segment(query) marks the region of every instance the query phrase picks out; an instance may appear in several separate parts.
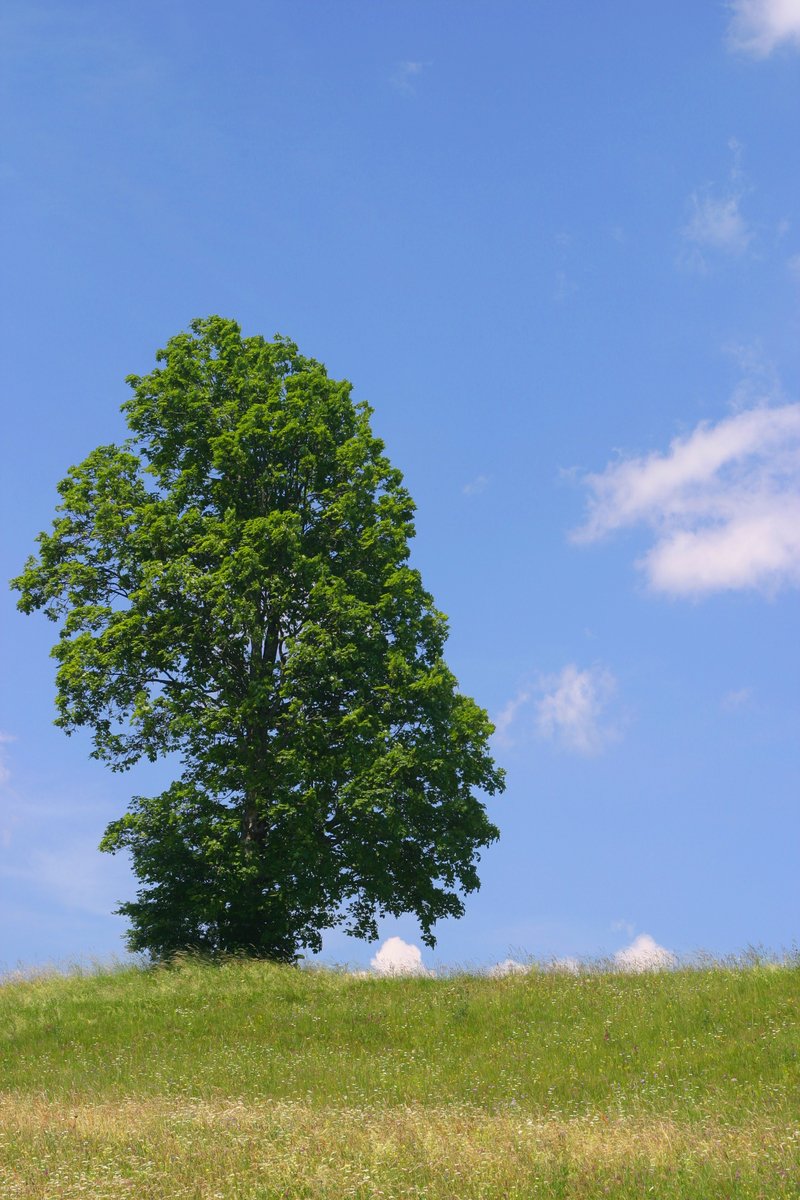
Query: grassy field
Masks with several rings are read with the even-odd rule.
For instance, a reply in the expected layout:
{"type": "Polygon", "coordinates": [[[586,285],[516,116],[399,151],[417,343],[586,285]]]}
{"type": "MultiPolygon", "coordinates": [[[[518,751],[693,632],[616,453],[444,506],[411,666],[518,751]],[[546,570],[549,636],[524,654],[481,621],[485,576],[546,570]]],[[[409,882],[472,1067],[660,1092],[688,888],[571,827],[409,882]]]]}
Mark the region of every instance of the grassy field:
{"type": "Polygon", "coordinates": [[[800,963],[708,967],[637,975],[588,969],[575,975],[539,970],[498,979],[466,974],[435,978],[386,979],[234,961],[212,966],[188,960],[172,967],[6,981],[0,988],[0,1194],[5,1198],[208,1198],[339,1197],[516,1198],[656,1197],[660,1200],[800,1196],[800,963]]]}

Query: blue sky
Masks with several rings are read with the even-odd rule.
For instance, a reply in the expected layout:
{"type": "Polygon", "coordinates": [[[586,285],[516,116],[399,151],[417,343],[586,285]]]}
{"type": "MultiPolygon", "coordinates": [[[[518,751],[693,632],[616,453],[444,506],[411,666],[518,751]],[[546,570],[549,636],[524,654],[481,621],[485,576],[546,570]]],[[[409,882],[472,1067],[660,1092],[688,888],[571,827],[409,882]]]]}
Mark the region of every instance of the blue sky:
{"type": "MultiPolygon", "coordinates": [[[[800,0],[742,0],[738,3],[419,2],[257,3],[8,3],[1,13],[4,381],[2,576],[15,575],[53,514],[56,482],[97,444],[122,438],[126,374],[150,370],[156,349],[197,315],[235,316],[247,333],[285,333],[375,407],[374,424],[419,506],[414,561],[452,625],[447,658],[462,684],[496,719],[496,755],[508,772],[507,793],[489,804],[503,836],[482,858],[482,887],[461,921],[443,923],[427,965],[623,953],[654,945],[679,954],[790,947],[798,938],[800,731],[798,596],[800,581],[800,202],[797,125],[800,102],[800,0]]],[[[110,910],[135,887],[125,863],[96,852],[105,823],[167,779],[163,765],[114,776],[88,759],[88,738],[55,730],[51,625],[19,614],[11,592],[1,592],[0,967],[104,956],[121,951],[123,924],[110,910]]],[[[332,933],[323,958],[366,965],[377,949],[332,933]]],[[[381,936],[419,942],[413,920],[385,922],[381,936]]]]}

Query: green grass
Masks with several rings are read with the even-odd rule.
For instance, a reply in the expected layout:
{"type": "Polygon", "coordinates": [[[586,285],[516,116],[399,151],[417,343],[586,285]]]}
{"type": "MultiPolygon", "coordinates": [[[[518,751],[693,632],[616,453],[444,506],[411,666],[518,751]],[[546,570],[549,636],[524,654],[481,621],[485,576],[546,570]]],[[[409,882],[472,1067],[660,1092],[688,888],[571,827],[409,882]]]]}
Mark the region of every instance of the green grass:
{"type": "Polygon", "coordinates": [[[800,964],[708,967],[637,975],[591,969],[574,976],[541,970],[496,980],[474,975],[408,979],[357,978],[342,972],[297,970],[249,960],[210,965],[188,960],[169,968],[120,970],[6,982],[0,991],[0,1197],[21,1197],[321,1197],[645,1197],[800,1197],[800,964]]]}

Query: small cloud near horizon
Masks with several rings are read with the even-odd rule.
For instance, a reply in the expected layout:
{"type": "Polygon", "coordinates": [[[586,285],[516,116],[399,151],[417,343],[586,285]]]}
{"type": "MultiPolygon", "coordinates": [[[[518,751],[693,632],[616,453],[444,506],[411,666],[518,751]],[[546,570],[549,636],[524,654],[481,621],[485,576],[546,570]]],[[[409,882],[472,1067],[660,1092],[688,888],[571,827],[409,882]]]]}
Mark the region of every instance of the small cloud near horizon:
{"type": "Polygon", "coordinates": [[[523,963],[510,957],[495,964],[487,970],[486,975],[491,978],[503,978],[513,975],[527,974],[535,969],[548,972],[572,974],[578,974],[581,969],[581,963],[578,958],[571,956],[551,958],[547,961],[536,963],[523,963]]]}
{"type": "Polygon", "coordinates": [[[495,964],[488,969],[486,973],[491,978],[501,978],[511,975],[528,973],[531,969],[530,965],[522,963],[512,958],[508,958],[495,964]]]}
{"type": "Polygon", "coordinates": [[[374,972],[380,975],[403,976],[431,975],[434,973],[424,966],[420,948],[414,944],[408,943],[399,937],[394,936],[385,940],[371,960],[371,966],[374,972]]]}
{"type": "Polygon", "coordinates": [[[787,44],[800,49],[800,0],[731,0],[729,7],[732,13],[728,29],[727,41],[730,49],[763,59],[767,57],[780,45],[787,44]]]}
{"type": "Polygon", "coordinates": [[[547,965],[547,969],[554,973],[579,974],[581,969],[581,961],[577,957],[571,956],[565,956],[551,959],[547,965]]]}
{"type": "Polygon", "coordinates": [[[640,934],[632,941],[630,945],[616,952],[613,957],[614,964],[620,969],[632,972],[640,972],[667,969],[676,965],[677,959],[673,953],[657,943],[650,934],[640,934]]]}

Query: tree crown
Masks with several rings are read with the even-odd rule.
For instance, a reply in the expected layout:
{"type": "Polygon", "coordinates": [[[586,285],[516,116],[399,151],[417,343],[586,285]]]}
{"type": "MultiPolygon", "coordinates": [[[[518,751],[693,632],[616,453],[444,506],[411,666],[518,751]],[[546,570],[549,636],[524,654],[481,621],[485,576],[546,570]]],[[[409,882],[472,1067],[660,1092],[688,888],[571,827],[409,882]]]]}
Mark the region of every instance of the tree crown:
{"type": "Polygon", "coordinates": [[[190,945],[206,949],[249,949],[281,958],[320,944],[320,931],[343,920],[354,935],[375,936],[378,916],[413,911],[431,945],[435,920],[464,912],[457,890],[475,890],[478,849],[498,836],[473,790],[500,791],[504,782],[487,749],[491,726],[484,711],[461,693],[442,656],[448,627],[408,560],[415,505],[370,427],[370,409],[287,339],[243,338],[237,323],[211,316],[169,341],[150,375],[128,377],[133,393],[123,407],[132,436],[122,445],[99,446],[61,482],[57,519],[14,585],[23,612],[41,609],[62,627],[55,647],[58,725],[92,730],[93,755],[118,770],[174,752],[182,764],[180,778],[158,798],[134,797],[129,813],[108,827],[102,848],[129,850],[143,889],[120,909],[132,919],[131,946],[161,954],[190,945]]]}

